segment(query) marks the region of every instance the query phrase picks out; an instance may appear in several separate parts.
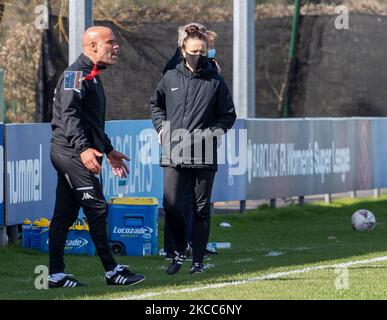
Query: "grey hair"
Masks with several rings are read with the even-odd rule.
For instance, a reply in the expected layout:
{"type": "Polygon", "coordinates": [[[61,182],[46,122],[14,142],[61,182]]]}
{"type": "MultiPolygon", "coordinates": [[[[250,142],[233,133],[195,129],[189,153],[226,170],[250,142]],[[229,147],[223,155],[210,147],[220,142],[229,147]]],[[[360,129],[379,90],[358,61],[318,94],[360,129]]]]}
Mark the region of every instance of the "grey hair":
{"type": "Polygon", "coordinates": [[[187,35],[185,31],[186,28],[190,26],[195,26],[199,28],[199,32],[206,34],[207,28],[203,25],[199,23],[193,22],[182,26],[180,26],[177,31],[178,31],[178,46],[181,47],[185,38],[187,35]]]}

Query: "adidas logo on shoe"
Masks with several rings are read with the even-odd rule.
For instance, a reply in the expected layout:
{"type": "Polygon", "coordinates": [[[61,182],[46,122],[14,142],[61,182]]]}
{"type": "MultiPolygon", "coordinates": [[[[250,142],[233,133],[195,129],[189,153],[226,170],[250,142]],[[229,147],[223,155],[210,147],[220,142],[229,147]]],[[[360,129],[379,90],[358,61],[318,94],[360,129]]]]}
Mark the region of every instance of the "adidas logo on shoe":
{"type": "Polygon", "coordinates": [[[145,276],[138,274],[136,274],[131,271],[130,270],[128,266],[122,265],[117,265],[115,269],[112,271],[106,273],[106,281],[108,285],[134,285],[141,282],[145,280],[145,276]]]}
{"type": "Polygon", "coordinates": [[[85,285],[81,283],[72,276],[74,275],[65,275],[61,280],[57,280],[50,276],[49,275],[48,283],[48,287],[49,289],[56,288],[67,288],[84,287],[85,285]]]}

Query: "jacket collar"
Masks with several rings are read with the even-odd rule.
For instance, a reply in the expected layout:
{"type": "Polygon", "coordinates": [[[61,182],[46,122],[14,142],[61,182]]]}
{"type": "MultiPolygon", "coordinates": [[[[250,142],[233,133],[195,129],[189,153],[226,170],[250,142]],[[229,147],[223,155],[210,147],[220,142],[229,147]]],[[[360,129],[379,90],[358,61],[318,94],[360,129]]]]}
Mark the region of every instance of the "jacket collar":
{"type": "MultiPolygon", "coordinates": [[[[82,53],[78,58],[81,63],[85,66],[85,68],[91,71],[93,69],[94,65],[94,63],[89,57],[82,53]]],[[[107,68],[105,67],[107,66],[98,64],[97,66],[97,70],[102,70],[107,68]]]]}
{"type": "Polygon", "coordinates": [[[187,77],[193,77],[191,76],[198,78],[208,77],[211,74],[216,73],[216,71],[209,62],[208,62],[206,66],[195,73],[192,73],[185,64],[185,63],[184,59],[180,64],[177,65],[176,69],[187,77]]]}

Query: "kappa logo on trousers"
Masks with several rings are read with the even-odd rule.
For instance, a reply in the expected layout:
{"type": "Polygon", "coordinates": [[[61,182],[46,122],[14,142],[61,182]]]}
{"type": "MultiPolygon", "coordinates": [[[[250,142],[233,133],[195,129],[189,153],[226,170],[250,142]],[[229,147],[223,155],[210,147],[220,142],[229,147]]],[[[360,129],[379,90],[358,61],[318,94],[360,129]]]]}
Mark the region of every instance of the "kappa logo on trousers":
{"type": "Polygon", "coordinates": [[[91,196],[88,192],[84,192],[83,195],[82,200],[86,200],[93,199],[95,198],[91,196]]]}

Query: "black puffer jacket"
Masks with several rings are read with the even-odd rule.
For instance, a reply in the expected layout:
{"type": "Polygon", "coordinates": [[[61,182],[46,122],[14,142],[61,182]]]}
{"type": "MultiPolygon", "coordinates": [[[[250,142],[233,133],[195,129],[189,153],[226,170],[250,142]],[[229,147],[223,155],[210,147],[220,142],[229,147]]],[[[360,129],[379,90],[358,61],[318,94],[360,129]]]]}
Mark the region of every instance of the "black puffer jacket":
{"type": "Polygon", "coordinates": [[[163,77],[151,99],[152,118],[155,129],[159,132],[163,127],[162,138],[163,151],[161,159],[161,165],[166,166],[186,168],[199,168],[217,170],[217,138],[213,139],[211,144],[212,148],[206,148],[213,154],[206,157],[205,138],[209,136],[217,129],[221,129],[224,133],[234,125],[236,114],[231,95],[223,79],[209,63],[197,73],[193,74],[182,61],[174,70],[168,71],[163,77]],[[187,148],[186,140],[182,142],[184,134],[177,140],[179,133],[176,129],[184,129],[191,134],[191,142],[187,148]],[[196,128],[203,131],[203,139],[197,140],[198,135],[192,138],[196,128]],[[198,154],[197,149],[203,150],[198,154]],[[166,121],[169,125],[163,126],[166,121]]]}
{"type": "MultiPolygon", "coordinates": [[[[91,147],[107,154],[113,150],[111,143],[104,131],[105,125],[105,120],[106,100],[100,77],[98,75],[92,79],[82,81],[82,88],[79,90],[65,90],[64,85],[64,72],[59,79],[55,90],[55,94],[53,106],[53,118],[51,122],[52,130],[52,134],[51,147],[54,152],[71,155],[78,155],[83,151],[91,147]]],[[[94,67],[94,63],[86,56],[81,54],[77,60],[64,71],[83,71],[83,76],[89,75],[94,67]]],[[[98,69],[103,68],[99,66],[98,69]]]]}

